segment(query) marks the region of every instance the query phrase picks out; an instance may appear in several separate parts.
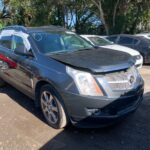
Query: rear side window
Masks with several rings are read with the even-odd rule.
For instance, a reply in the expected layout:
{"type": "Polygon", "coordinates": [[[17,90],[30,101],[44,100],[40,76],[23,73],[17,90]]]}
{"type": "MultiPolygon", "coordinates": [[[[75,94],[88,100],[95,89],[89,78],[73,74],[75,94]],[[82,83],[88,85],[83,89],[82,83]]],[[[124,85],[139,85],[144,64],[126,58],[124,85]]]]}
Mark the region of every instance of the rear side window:
{"type": "Polygon", "coordinates": [[[119,42],[118,40],[118,44],[129,44],[127,45],[132,44],[133,44],[133,39],[128,37],[120,37],[119,42]]]}
{"type": "Polygon", "coordinates": [[[140,46],[144,47],[149,49],[150,44],[150,40],[145,38],[142,38],[140,41],[140,46]]]}
{"type": "Polygon", "coordinates": [[[137,45],[140,41],[136,39],[134,39],[133,42],[134,45],[137,45]]]}
{"type": "Polygon", "coordinates": [[[13,36],[1,36],[0,41],[0,45],[6,48],[11,49],[12,37],[13,36]]]}

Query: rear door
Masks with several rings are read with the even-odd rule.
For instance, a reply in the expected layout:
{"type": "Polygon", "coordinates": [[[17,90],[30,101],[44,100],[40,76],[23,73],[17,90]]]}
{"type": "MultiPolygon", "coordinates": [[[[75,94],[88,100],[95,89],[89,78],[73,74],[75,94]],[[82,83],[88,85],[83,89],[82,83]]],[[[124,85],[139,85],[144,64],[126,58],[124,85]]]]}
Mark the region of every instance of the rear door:
{"type": "Polygon", "coordinates": [[[33,66],[36,66],[35,57],[28,57],[14,53],[14,49],[18,47],[24,47],[22,50],[22,51],[31,50],[31,46],[29,41],[28,39],[28,35],[22,32],[17,32],[14,30],[3,30],[0,35],[0,77],[4,79],[7,82],[26,94],[30,96],[34,95],[33,94],[33,71],[35,67],[33,66]]]}
{"type": "Polygon", "coordinates": [[[12,75],[11,72],[16,68],[16,64],[12,59],[11,61],[10,57],[12,54],[11,48],[12,40],[12,35],[10,31],[5,31],[5,30],[1,32],[0,39],[0,77],[3,78],[3,79],[11,84],[12,84],[14,80],[12,75]]]}

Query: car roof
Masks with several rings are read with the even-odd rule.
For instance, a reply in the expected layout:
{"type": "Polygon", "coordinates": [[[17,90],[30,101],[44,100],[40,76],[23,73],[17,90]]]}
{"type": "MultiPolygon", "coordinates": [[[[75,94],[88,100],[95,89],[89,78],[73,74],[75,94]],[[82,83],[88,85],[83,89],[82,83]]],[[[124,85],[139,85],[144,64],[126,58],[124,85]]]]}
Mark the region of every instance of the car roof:
{"type": "Polygon", "coordinates": [[[143,36],[139,36],[128,34],[118,34],[114,35],[107,36],[109,37],[115,37],[113,36],[120,37],[128,37],[133,38],[139,40],[143,40],[145,38],[143,36]]]}
{"type": "Polygon", "coordinates": [[[83,34],[80,36],[89,37],[99,37],[99,35],[87,35],[83,34]]]}
{"type": "Polygon", "coordinates": [[[96,37],[105,38],[107,36],[97,35],[89,35],[88,35],[83,34],[79,36],[86,37],[88,38],[89,37],[96,37]]]}
{"type": "Polygon", "coordinates": [[[56,26],[50,25],[51,26],[47,26],[35,27],[27,27],[28,32],[37,31],[54,31],[57,32],[66,31],[68,30],[60,26],[56,26]]]}
{"type": "Polygon", "coordinates": [[[2,30],[14,30],[21,31],[26,33],[35,32],[44,32],[42,31],[46,32],[44,31],[60,32],[66,31],[68,30],[60,26],[56,26],[52,25],[48,26],[32,27],[27,27],[16,25],[14,26],[8,26],[3,28],[2,30]]]}
{"type": "Polygon", "coordinates": [[[150,36],[150,33],[142,33],[138,34],[135,34],[135,36],[146,36],[144,37],[149,36],[150,36]]]}
{"type": "Polygon", "coordinates": [[[124,36],[133,37],[133,35],[127,34],[113,34],[115,35],[110,35],[110,37],[117,36],[124,36]]]}

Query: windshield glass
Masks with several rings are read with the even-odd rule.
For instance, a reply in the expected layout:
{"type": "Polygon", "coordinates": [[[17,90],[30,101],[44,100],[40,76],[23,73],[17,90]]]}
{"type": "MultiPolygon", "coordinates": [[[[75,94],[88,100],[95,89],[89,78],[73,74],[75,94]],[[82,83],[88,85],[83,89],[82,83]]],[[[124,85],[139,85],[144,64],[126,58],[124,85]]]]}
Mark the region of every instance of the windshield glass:
{"type": "Polygon", "coordinates": [[[41,52],[45,54],[51,53],[68,52],[87,49],[93,48],[93,46],[74,33],[70,32],[32,32],[31,35],[33,38],[36,44],[40,51],[41,52]]]}
{"type": "Polygon", "coordinates": [[[106,39],[99,37],[89,37],[89,39],[95,44],[93,45],[99,46],[112,45],[113,43],[106,39]]]}

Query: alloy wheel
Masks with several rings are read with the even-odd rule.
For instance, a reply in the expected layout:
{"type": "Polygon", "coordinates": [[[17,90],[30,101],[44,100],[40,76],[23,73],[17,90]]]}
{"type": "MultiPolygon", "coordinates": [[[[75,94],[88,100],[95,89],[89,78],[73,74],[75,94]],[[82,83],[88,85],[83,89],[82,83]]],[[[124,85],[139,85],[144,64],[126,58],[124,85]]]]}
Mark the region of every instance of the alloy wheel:
{"type": "Polygon", "coordinates": [[[56,124],[58,122],[59,118],[59,111],[56,98],[49,92],[47,91],[43,91],[41,95],[41,105],[43,113],[48,122],[52,124],[56,124]]]}

